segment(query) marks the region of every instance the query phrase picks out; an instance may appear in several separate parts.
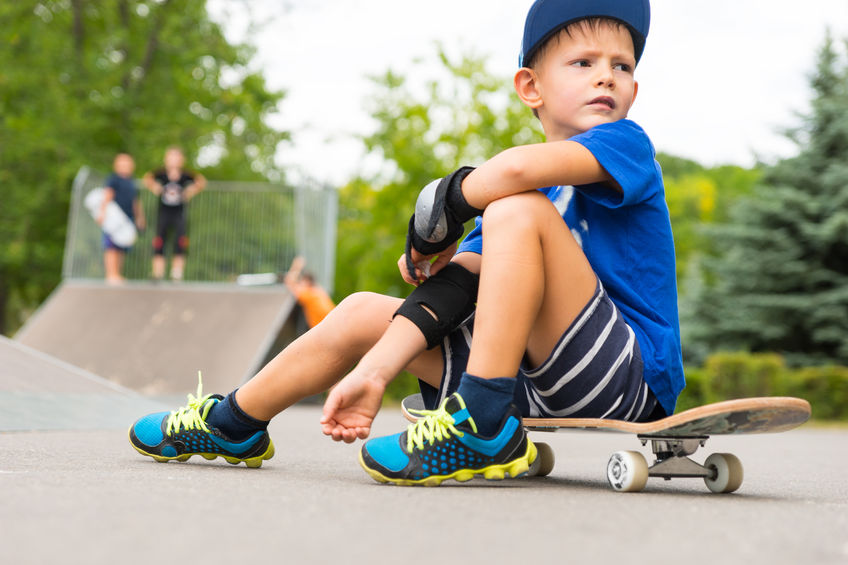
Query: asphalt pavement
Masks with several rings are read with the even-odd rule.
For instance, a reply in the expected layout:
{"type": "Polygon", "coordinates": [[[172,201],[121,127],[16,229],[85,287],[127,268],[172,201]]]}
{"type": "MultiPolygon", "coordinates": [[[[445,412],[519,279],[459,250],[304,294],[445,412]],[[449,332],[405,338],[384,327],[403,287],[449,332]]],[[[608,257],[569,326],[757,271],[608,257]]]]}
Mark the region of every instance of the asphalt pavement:
{"type": "MultiPolygon", "coordinates": [[[[195,457],[186,463],[157,463],[134,452],[127,441],[126,428],[93,430],[64,430],[0,433],[0,562],[11,564],[126,564],[198,560],[204,563],[678,563],[815,564],[848,563],[848,489],[843,472],[848,466],[848,428],[826,428],[808,424],[785,434],[714,437],[693,458],[701,462],[711,451],[735,452],[745,465],[745,482],[736,494],[712,495],[700,479],[650,480],[643,493],[612,492],[605,479],[606,460],[619,449],[645,449],[628,434],[588,431],[531,434],[534,439],[552,444],[558,460],[552,476],[495,482],[447,483],[437,488],[382,486],[371,480],[357,465],[357,445],[335,444],[320,433],[318,406],[296,406],[274,420],[270,428],[278,453],[259,470],[195,457]]],[[[399,432],[406,425],[398,409],[388,408],[375,421],[374,434],[399,432]]]]}

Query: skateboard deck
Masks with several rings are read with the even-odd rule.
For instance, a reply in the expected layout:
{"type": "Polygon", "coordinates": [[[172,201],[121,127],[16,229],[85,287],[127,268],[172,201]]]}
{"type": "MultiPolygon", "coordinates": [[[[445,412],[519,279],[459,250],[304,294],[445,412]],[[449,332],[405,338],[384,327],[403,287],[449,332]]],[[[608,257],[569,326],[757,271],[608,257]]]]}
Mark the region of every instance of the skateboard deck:
{"type": "MultiPolygon", "coordinates": [[[[653,422],[639,423],[618,420],[583,418],[523,418],[523,425],[530,431],[550,432],[569,429],[582,430],[604,430],[635,434],[643,446],[650,442],[656,461],[649,467],[644,456],[639,451],[622,451],[614,453],[608,462],[607,473],[608,481],[615,490],[628,492],[642,490],[649,477],[661,477],[667,480],[680,477],[702,477],[710,491],[726,493],[736,491],[743,481],[743,470],[740,460],[730,453],[711,454],[703,464],[699,464],[688,457],[704,446],[709,436],[758,433],[772,433],[790,430],[808,421],[811,411],[809,403],[803,399],[788,397],[763,397],[731,400],[705,405],[681,412],[653,422]]],[[[551,472],[554,465],[554,453],[547,444],[534,441],[540,453],[531,469],[531,475],[544,476],[551,472]]],[[[402,403],[402,412],[407,419],[414,421],[421,417],[414,412],[425,408],[419,393],[406,398],[402,403]]]]}
{"type": "MultiPolygon", "coordinates": [[[[105,216],[101,227],[115,245],[126,248],[132,247],[137,238],[137,230],[133,223],[116,202],[110,201],[106,207],[105,216]]],[[[106,192],[104,188],[95,188],[88,193],[84,200],[84,204],[93,218],[97,220],[104,197],[106,192]]]]}

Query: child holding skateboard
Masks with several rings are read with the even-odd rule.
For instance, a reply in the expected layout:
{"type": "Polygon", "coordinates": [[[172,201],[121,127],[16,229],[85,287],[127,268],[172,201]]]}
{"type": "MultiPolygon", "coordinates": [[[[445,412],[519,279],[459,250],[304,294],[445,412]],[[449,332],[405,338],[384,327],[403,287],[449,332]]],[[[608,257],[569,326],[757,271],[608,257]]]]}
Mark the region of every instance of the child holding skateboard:
{"type": "MultiPolygon", "coordinates": [[[[135,164],[132,156],[126,153],[120,153],[113,159],[113,171],[106,180],[104,196],[97,219],[99,225],[103,224],[108,204],[113,201],[118,205],[131,222],[135,223],[139,230],[144,230],[146,223],[142,207],[132,175],[135,169],[135,164]]],[[[122,284],[125,280],[122,273],[124,258],[129,249],[115,244],[105,231],[102,236],[104,255],[105,281],[111,285],[122,284]]]]}
{"type": "Polygon", "coordinates": [[[174,240],[170,274],[173,281],[181,281],[183,277],[188,240],[187,231],[187,202],[205,188],[206,181],[202,174],[184,171],[185,158],[181,148],[169,146],[164,155],[164,168],[144,174],[143,181],[145,186],[159,198],[158,216],[156,231],[153,241],[154,255],[152,263],[153,278],[158,281],[164,277],[166,265],[165,254],[165,239],[172,231],[174,240]]]}
{"type": "Polygon", "coordinates": [[[466,480],[476,475],[496,479],[524,474],[538,455],[521,424],[521,415],[599,417],[646,422],[670,414],[684,384],[679,337],[673,241],[660,170],[650,140],[639,126],[625,118],[638,90],[633,73],[644,47],[649,25],[648,0],[537,0],[527,14],[515,91],[542,123],[547,142],[508,149],[475,169],[464,167],[423,189],[409,224],[407,252],[398,262],[403,278],[417,287],[406,300],[363,293],[348,297],[320,324],[285,349],[251,380],[230,395],[193,398],[180,411],[150,415],[133,425],[129,437],[136,449],[159,460],[186,459],[195,453],[216,454],[257,467],[274,452],[265,427],[269,419],[299,399],[333,387],[326,400],[321,424],[324,434],[345,442],[367,438],[387,383],[405,368],[420,378],[429,410],[404,432],[367,441],[360,451],[360,464],[377,481],[404,484],[438,484],[447,479],[466,480]],[[476,229],[457,247],[463,223],[478,215],[476,229]],[[194,448],[182,438],[196,438],[194,448]]]}

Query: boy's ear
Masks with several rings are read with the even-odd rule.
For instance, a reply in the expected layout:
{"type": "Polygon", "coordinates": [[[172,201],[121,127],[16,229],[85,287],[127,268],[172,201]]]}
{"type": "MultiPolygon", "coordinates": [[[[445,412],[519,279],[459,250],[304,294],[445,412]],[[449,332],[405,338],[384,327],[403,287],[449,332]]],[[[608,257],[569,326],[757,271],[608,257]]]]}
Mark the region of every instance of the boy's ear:
{"type": "Polygon", "coordinates": [[[627,109],[627,113],[625,115],[626,118],[636,99],[638,91],[638,84],[639,83],[634,80],[633,87],[633,92],[632,97],[627,109]]]}
{"type": "Polygon", "coordinates": [[[526,67],[522,67],[516,73],[514,77],[514,87],[517,94],[523,103],[530,108],[534,110],[538,109],[543,103],[542,98],[537,85],[537,76],[534,70],[526,67]]]}

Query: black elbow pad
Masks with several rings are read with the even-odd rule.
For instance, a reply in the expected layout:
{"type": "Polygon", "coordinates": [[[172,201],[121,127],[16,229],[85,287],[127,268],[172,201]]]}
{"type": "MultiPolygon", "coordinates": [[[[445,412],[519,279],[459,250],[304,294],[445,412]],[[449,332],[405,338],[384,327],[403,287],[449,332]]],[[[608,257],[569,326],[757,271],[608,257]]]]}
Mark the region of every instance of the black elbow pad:
{"type": "Polygon", "coordinates": [[[427,342],[428,349],[434,348],[452,331],[462,323],[475,309],[479,280],[479,275],[472,273],[460,265],[452,262],[422,283],[410,294],[394,315],[400,315],[412,321],[421,331],[427,342]]]}

